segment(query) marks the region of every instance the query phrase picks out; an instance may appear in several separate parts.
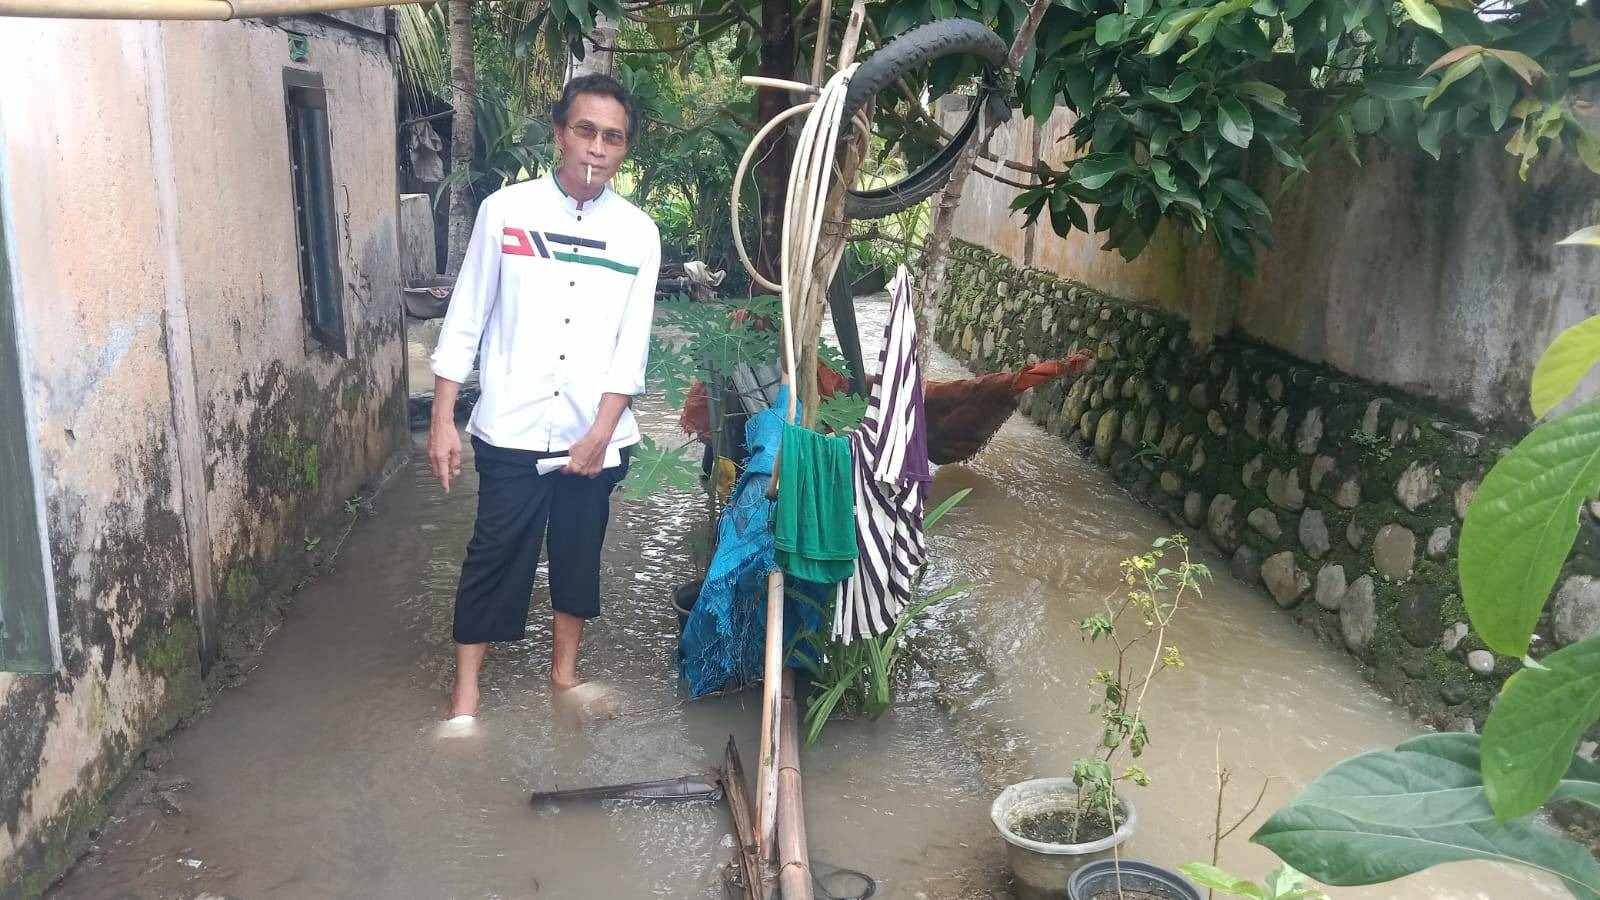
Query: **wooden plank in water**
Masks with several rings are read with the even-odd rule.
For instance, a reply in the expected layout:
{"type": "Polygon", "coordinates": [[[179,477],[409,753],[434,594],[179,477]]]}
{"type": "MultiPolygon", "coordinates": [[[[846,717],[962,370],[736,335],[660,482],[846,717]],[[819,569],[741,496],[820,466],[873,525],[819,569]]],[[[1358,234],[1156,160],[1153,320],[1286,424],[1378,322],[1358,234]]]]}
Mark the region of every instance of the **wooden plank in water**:
{"type": "Polygon", "coordinates": [[[757,848],[754,814],[742,764],[734,739],[730,734],[722,775],[724,794],[729,806],[738,848],[738,863],[743,876],[746,896],[752,900],[766,900],[766,886],[757,848]]]}

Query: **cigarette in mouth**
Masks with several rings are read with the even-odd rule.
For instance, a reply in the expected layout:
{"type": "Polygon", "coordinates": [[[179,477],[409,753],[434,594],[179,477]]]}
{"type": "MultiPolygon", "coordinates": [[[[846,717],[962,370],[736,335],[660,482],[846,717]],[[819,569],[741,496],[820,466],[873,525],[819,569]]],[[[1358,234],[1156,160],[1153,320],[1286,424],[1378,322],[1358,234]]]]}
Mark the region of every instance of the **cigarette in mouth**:
{"type": "Polygon", "coordinates": [[[586,164],[586,185],[592,185],[593,164],[586,164]]]}

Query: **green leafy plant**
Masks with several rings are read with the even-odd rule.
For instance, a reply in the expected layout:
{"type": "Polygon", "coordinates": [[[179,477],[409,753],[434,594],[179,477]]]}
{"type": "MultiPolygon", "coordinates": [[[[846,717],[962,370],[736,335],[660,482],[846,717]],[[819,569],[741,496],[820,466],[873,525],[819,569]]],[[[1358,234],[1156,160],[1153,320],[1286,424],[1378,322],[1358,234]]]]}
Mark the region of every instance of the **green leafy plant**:
{"type": "Polygon", "coordinates": [[[1211,577],[1206,565],[1191,560],[1187,538],[1180,534],[1156,539],[1148,552],[1121,561],[1124,589],[1102,601],[1104,610],[1080,619],[1079,629],[1084,641],[1109,645],[1113,655],[1112,666],[1096,671],[1090,685],[1099,698],[1090,708],[1101,719],[1097,750],[1072,762],[1072,778],[1078,790],[1066,830],[1072,844],[1095,839],[1113,833],[1119,825],[1121,810],[1115,791],[1119,781],[1145,786],[1149,778],[1139,765],[1122,763],[1123,754],[1139,759],[1151,740],[1143,710],[1148,691],[1158,674],[1184,666],[1179,649],[1165,642],[1169,626],[1182,607],[1201,597],[1200,582],[1211,577]],[[1169,556],[1176,558],[1173,565],[1166,564],[1169,556]]]}
{"type": "Polygon", "coordinates": [[[666,489],[691,492],[700,488],[700,470],[697,462],[684,455],[692,440],[673,446],[662,446],[646,434],[634,448],[627,476],[622,483],[623,499],[630,501],[642,500],[666,489]]]}
{"type": "MultiPolygon", "coordinates": [[[[1516,862],[1558,877],[1575,897],[1600,898],[1600,867],[1587,849],[1543,824],[1533,814],[1547,802],[1566,799],[1600,809],[1600,767],[1574,754],[1580,739],[1600,718],[1600,638],[1580,641],[1535,660],[1526,656],[1540,614],[1574,541],[1581,504],[1600,490],[1600,401],[1592,401],[1536,427],[1492,467],[1470,505],[1460,541],[1459,577],[1471,625],[1489,647],[1505,655],[1523,657],[1525,666],[1505,683],[1480,736],[1454,733],[1430,735],[1344,761],[1318,778],[1291,804],[1273,815],[1251,838],[1326,884],[1376,884],[1452,860],[1481,859],[1516,862]]],[[[1593,319],[1565,331],[1535,369],[1530,405],[1542,416],[1561,402],[1600,358],[1600,320],[1593,319]]]]}

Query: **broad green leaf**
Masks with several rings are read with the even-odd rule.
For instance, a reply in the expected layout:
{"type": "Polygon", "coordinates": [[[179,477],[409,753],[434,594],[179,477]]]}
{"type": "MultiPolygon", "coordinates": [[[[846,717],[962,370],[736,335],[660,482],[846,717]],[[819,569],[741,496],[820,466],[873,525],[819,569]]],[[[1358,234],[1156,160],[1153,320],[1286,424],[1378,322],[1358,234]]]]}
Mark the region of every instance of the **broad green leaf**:
{"type": "Polygon", "coordinates": [[[1462,529],[1459,552],[1459,581],[1473,627],[1492,650],[1514,657],[1523,657],[1543,606],[1578,533],[1578,506],[1600,489],[1600,401],[1590,401],[1562,417],[1538,426],[1491,468],[1471,504],[1462,529]]]}
{"type": "Polygon", "coordinates": [[[1600,899],[1600,866],[1586,849],[1534,819],[1497,823],[1476,769],[1448,758],[1421,752],[1396,750],[1369,752],[1341,762],[1317,778],[1295,800],[1274,814],[1250,839],[1318,881],[1335,886],[1357,886],[1387,882],[1444,863],[1474,859],[1523,865],[1556,876],[1577,898],[1600,899]]]}
{"type": "Polygon", "coordinates": [[[1474,55],[1483,53],[1484,49],[1481,45],[1469,44],[1454,49],[1442,55],[1432,63],[1424,70],[1423,74],[1427,75],[1474,55]]]}
{"type": "Polygon", "coordinates": [[[1595,226],[1588,226],[1578,230],[1557,242],[1557,245],[1579,245],[1600,246],[1600,225],[1595,226]]]}
{"type": "Polygon", "coordinates": [[[1246,879],[1234,876],[1210,864],[1195,862],[1179,866],[1179,871],[1200,886],[1234,896],[1253,898],[1264,898],[1266,894],[1262,887],[1246,879]]]}
{"type": "Polygon", "coordinates": [[[1228,178],[1219,180],[1219,186],[1225,195],[1237,205],[1258,215],[1265,217],[1270,216],[1269,209],[1263,199],[1252,189],[1247,184],[1237,179],[1228,178]]]}
{"type": "Polygon", "coordinates": [[[1435,112],[1426,118],[1418,128],[1417,135],[1419,146],[1436,160],[1441,157],[1442,149],[1442,140],[1444,129],[1453,118],[1448,112],[1435,112]]]}
{"type": "Polygon", "coordinates": [[[1207,9],[1197,9],[1170,18],[1162,25],[1143,52],[1148,55],[1159,55],[1172,47],[1183,35],[1186,30],[1206,14],[1207,9]]]}
{"type": "Polygon", "coordinates": [[[1546,73],[1543,67],[1531,57],[1518,51],[1502,49],[1490,49],[1485,51],[1507,65],[1530,86],[1538,78],[1544,77],[1546,73]]]}
{"type": "Polygon", "coordinates": [[[1252,117],[1247,107],[1235,97],[1230,97],[1223,100],[1218,106],[1218,126],[1222,137],[1230,143],[1241,148],[1247,148],[1252,140],[1254,129],[1252,117]]]}
{"type": "Polygon", "coordinates": [[[1132,17],[1121,14],[1109,14],[1100,17],[1095,24],[1095,40],[1098,45],[1103,46],[1117,43],[1123,40],[1136,20],[1132,17]]]}
{"type": "MultiPolygon", "coordinates": [[[[1397,751],[1424,753],[1450,760],[1481,774],[1483,739],[1480,735],[1460,732],[1444,732],[1423,735],[1402,743],[1396,747],[1397,751]]],[[[1578,756],[1571,756],[1566,765],[1566,771],[1551,796],[1551,800],[1573,800],[1600,807],[1600,765],[1578,756]]]]}
{"type": "Polygon", "coordinates": [[[1591,172],[1600,174],[1600,139],[1593,133],[1585,129],[1578,128],[1575,144],[1581,159],[1591,172]]]}
{"type": "Polygon", "coordinates": [[[1600,716],[1600,638],[1592,638],[1564,648],[1541,659],[1544,669],[1522,668],[1506,682],[1486,722],[1482,739],[1482,776],[1489,801],[1502,822],[1528,814],[1542,806],[1560,784],[1571,763],[1579,740],[1600,716]]]}
{"type": "Polygon", "coordinates": [[[1600,315],[1585,320],[1564,330],[1547,348],[1534,369],[1531,380],[1530,404],[1536,418],[1542,418],[1573,391],[1584,376],[1596,363],[1600,363],[1600,315]]]}
{"type": "Polygon", "coordinates": [[[1373,72],[1366,75],[1363,83],[1369,93],[1386,100],[1406,100],[1424,97],[1429,93],[1435,83],[1431,79],[1417,78],[1403,73],[1391,72],[1373,72]]]}
{"type": "Polygon", "coordinates": [[[1044,66],[1035,76],[1030,88],[1028,108],[1029,116],[1037,121],[1041,121],[1049,117],[1054,108],[1054,100],[1057,93],[1056,81],[1062,65],[1057,61],[1052,61],[1044,66]]]}
{"type": "Polygon", "coordinates": [[[1482,63],[1482,55],[1470,55],[1450,65],[1439,82],[1425,97],[1422,105],[1425,110],[1453,84],[1478,69],[1482,63]]]}
{"type": "Polygon", "coordinates": [[[1097,190],[1105,185],[1118,175],[1126,171],[1131,164],[1131,157],[1124,153],[1117,154],[1092,154],[1076,162],[1069,171],[1069,181],[1089,190],[1097,190]]]}
{"type": "Polygon", "coordinates": [[[1191,72],[1184,72],[1175,79],[1169,86],[1162,88],[1148,88],[1146,92],[1151,96],[1165,103],[1177,104],[1188,98],[1197,88],[1199,83],[1197,77],[1191,72]]]}
{"type": "Polygon", "coordinates": [[[1488,114],[1491,127],[1496,131],[1502,130],[1508,119],[1510,110],[1517,97],[1518,89],[1514,78],[1504,65],[1496,60],[1485,64],[1483,69],[1488,90],[1488,114]]]}
{"type": "Polygon", "coordinates": [[[1356,131],[1361,134],[1372,134],[1381,129],[1384,121],[1384,103],[1376,97],[1360,97],[1352,106],[1351,112],[1353,125],[1356,131]]]}
{"type": "Polygon", "coordinates": [[[1275,106],[1283,106],[1287,100],[1287,94],[1277,87],[1262,81],[1245,81],[1236,86],[1237,93],[1264,101],[1275,106]]]}
{"type": "Polygon", "coordinates": [[[1180,126],[1184,132],[1192,132],[1200,124],[1201,118],[1201,114],[1199,110],[1191,106],[1180,106],[1177,111],[1179,116],[1180,126]]]}
{"type": "Polygon", "coordinates": [[[1177,190],[1177,183],[1170,164],[1162,159],[1152,159],[1151,164],[1152,175],[1157,185],[1169,192],[1177,190]]]}
{"type": "Polygon", "coordinates": [[[1195,171],[1197,184],[1204,185],[1209,177],[1211,169],[1210,159],[1201,140],[1191,138],[1178,147],[1178,156],[1195,171]]]}
{"type": "Polygon", "coordinates": [[[1419,25],[1437,33],[1443,33],[1443,25],[1439,11],[1432,6],[1425,0],[1402,0],[1402,4],[1408,16],[1419,25]]]}

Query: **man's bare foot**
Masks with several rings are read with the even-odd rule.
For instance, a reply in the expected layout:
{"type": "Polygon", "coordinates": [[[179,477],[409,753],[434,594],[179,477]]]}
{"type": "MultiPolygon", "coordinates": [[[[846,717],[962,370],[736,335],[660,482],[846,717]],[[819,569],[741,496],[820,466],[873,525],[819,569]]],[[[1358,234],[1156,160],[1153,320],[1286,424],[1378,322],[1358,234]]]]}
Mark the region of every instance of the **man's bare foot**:
{"type": "Polygon", "coordinates": [[[582,682],[563,689],[552,680],[554,705],[559,715],[578,724],[613,719],[621,715],[620,697],[615,689],[597,682],[582,682]]]}
{"type": "Polygon", "coordinates": [[[478,685],[457,679],[453,687],[448,718],[456,718],[462,716],[476,717],[478,711],[480,696],[478,685]]]}

